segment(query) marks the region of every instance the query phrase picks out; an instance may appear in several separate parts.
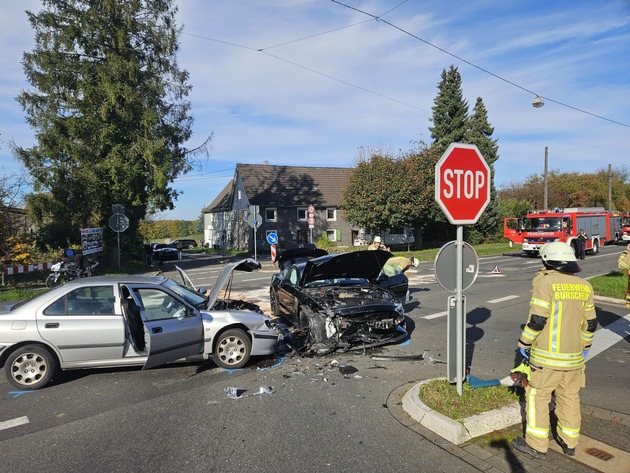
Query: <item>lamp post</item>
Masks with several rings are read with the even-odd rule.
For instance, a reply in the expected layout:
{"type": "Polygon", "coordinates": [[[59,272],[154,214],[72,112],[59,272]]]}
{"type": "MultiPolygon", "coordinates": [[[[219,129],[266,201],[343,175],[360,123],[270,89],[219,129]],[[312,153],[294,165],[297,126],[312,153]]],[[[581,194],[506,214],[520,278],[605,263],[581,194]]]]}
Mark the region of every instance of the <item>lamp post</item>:
{"type": "MultiPolygon", "coordinates": [[[[546,145],[545,149],[544,172],[543,178],[544,194],[544,210],[547,211],[548,209],[548,152],[548,148],[546,145]]],[[[544,101],[542,97],[537,95],[532,101],[532,106],[535,108],[540,108],[544,106],[544,101]]]]}

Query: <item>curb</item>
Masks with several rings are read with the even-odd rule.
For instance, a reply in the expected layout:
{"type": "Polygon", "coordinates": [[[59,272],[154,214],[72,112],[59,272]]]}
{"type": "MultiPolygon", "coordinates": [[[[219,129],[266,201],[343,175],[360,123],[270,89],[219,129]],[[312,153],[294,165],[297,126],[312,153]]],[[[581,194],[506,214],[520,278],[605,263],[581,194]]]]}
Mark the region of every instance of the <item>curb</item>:
{"type": "Polygon", "coordinates": [[[487,434],[493,431],[503,429],[522,422],[523,418],[521,406],[518,402],[500,409],[490,411],[464,419],[460,422],[443,415],[426,406],[418,397],[420,387],[424,384],[439,379],[447,378],[436,378],[419,382],[406,392],[402,400],[402,407],[406,413],[420,424],[454,444],[460,445],[476,437],[487,434]]]}

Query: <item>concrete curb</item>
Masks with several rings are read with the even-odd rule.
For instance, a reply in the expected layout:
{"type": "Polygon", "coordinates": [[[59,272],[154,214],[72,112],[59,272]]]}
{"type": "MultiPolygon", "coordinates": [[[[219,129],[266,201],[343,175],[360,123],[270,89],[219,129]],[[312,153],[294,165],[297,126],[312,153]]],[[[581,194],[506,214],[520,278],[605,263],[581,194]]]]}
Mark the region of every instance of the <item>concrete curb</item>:
{"type": "Polygon", "coordinates": [[[521,407],[518,402],[504,408],[487,412],[464,419],[460,422],[449,418],[433,410],[424,404],[418,397],[420,387],[424,384],[434,380],[430,379],[418,383],[405,393],[402,400],[402,407],[405,412],[420,424],[454,444],[460,445],[472,439],[496,430],[500,430],[522,422],[523,417],[521,407]]]}

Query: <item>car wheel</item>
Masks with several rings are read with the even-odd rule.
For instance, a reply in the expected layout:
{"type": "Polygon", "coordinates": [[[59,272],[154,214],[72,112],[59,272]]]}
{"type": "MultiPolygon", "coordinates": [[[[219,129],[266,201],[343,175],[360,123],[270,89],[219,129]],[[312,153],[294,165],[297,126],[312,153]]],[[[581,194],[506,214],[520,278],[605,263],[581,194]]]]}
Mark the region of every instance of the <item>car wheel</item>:
{"type": "Polygon", "coordinates": [[[227,369],[234,369],[243,367],[248,361],[251,355],[251,342],[246,332],[240,329],[230,329],[221,334],[216,343],[213,356],[213,360],[219,367],[227,369]]]}
{"type": "Polygon", "coordinates": [[[51,354],[49,350],[39,345],[27,345],[14,350],[8,357],[5,364],[5,371],[6,377],[11,384],[15,387],[22,390],[33,390],[43,388],[52,378],[57,370],[57,363],[55,357],[51,354]]]}
{"type": "Polygon", "coordinates": [[[278,298],[277,294],[272,290],[270,290],[270,301],[271,311],[273,316],[279,316],[281,315],[278,298]]]}

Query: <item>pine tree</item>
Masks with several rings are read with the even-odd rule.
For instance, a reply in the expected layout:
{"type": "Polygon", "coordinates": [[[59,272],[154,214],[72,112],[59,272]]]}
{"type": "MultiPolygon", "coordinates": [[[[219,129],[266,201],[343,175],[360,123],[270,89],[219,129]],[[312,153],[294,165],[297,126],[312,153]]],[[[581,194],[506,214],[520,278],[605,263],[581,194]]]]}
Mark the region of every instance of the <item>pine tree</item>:
{"type": "Polygon", "coordinates": [[[27,121],[35,130],[36,144],[29,148],[16,147],[16,152],[35,180],[35,190],[42,194],[42,198],[32,200],[42,207],[34,210],[57,226],[63,223],[71,243],[79,238],[78,229],[85,226],[107,226],[112,204],[123,204],[130,223],[129,233],[135,234],[138,222],[150,210],[172,209],[178,194],[170,185],[176,177],[192,168],[189,155],[183,145],[191,136],[192,118],[189,114],[190,104],[186,99],[190,90],[187,71],[179,69],[176,59],[180,29],[175,26],[177,8],[172,0],[64,0],[43,0],[44,7],[39,13],[26,12],[35,34],[35,48],[23,55],[24,72],[33,89],[22,91],[17,98],[25,112],[27,121]]]}
{"type": "Polygon", "coordinates": [[[441,80],[437,87],[439,91],[434,101],[432,120],[434,126],[429,128],[434,146],[440,155],[446,150],[451,143],[456,142],[465,142],[466,137],[468,130],[468,103],[463,97],[461,76],[456,67],[452,66],[447,70],[443,70],[441,76],[441,80]]]}
{"type": "Polygon", "coordinates": [[[494,164],[498,158],[498,147],[497,140],[492,138],[494,128],[489,124],[487,111],[483,102],[482,98],[478,97],[474,107],[473,112],[468,121],[469,128],[466,137],[466,143],[472,144],[476,145],[482,155],[490,168],[491,172],[490,191],[490,201],[476,224],[466,228],[467,240],[473,244],[481,242],[495,236],[500,229],[499,221],[500,221],[499,209],[496,189],[494,185],[494,164]]]}

